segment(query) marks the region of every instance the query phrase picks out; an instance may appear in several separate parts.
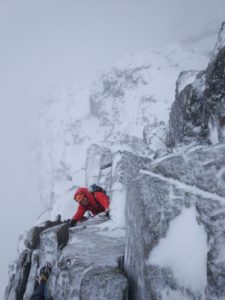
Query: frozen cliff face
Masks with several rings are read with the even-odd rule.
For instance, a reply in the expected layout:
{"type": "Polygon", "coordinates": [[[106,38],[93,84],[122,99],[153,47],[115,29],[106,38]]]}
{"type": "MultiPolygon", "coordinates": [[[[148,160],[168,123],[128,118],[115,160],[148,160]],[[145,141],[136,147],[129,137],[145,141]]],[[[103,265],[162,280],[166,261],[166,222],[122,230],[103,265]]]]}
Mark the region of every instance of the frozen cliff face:
{"type": "Polygon", "coordinates": [[[215,147],[204,147],[197,149],[187,149],[176,156],[170,156],[160,159],[150,166],[149,170],[139,170],[139,176],[128,183],[127,194],[126,214],[127,226],[127,238],[125,256],[125,268],[130,284],[131,299],[186,299],[223,299],[225,295],[225,280],[223,275],[225,262],[223,253],[225,244],[224,233],[224,217],[225,207],[224,192],[217,188],[224,185],[224,176],[225,164],[224,157],[225,145],[215,147]],[[202,172],[207,164],[210,168],[209,172],[202,172]],[[211,181],[214,175],[218,180],[211,181]]]}
{"type": "MultiPolygon", "coordinates": [[[[166,151],[165,141],[166,137],[166,123],[168,122],[170,106],[174,99],[175,89],[175,82],[179,73],[184,70],[196,68],[204,68],[207,62],[206,58],[199,55],[193,50],[184,50],[180,46],[175,45],[127,57],[108,72],[104,73],[97,79],[90,89],[86,87],[76,87],[57,92],[53,95],[40,116],[39,138],[40,180],[40,191],[45,213],[40,220],[53,218],[59,213],[65,218],[71,217],[71,213],[74,209],[73,196],[74,190],[79,186],[88,185],[99,178],[96,172],[97,164],[97,157],[93,158],[95,165],[91,163],[92,149],[88,154],[88,162],[86,158],[87,149],[93,144],[112,150],[110,154],[126,150],[140,156],[155,156],[166,151]],[[88,164],[88,174],[85,173],[86,164],[88,164]]],[[[109,178],[110,168],[102,169],[101,174],[105,173],[105,181],[98,182],[106,187],[110,186],[109,178]]]]}
{"type": "Polygon", "coordinates": [[[175,101],[172,106],[170,115],[169,126],[168,145],[173,146],[176,144],[183,142],[187,143],[191,141],[197,141],[203,139],[202,135],[201,130],[203,119],[202,112],[203,114],[203,94],[202,92],[205,88],[205,72],[189,71],[187,72],[182,72],[179,77],[176,86],[176,96],[175,101]],[[190,84],[186,85],[187,82],[191,82],[190,84]]]}
{"type": "Polygon", "coordinates": [[[206,75],[206,87],[204,95],[205,99],[204,104],[204,116],[203,114],[204,129],[207,130],[208,136],[210,141],[215,144],[216,142],[225,143],[225,46],[220,49],[216,57],[213,62],[209,64],[206,75]]]}
{"type": "Polygon", "coordinates": [[[127,279],[122,272],[123,260],[125,244],[125,233],[124,229],[118,229],[110,230],[108,218],[98,216],[83,223],[81,223],[75,228],[69,229],[67,224],[62,224],[61,221],[53,222],[48,222],[32,229],[28,234],[25,240],[25,248],[19,256],[16,263],[16,267],[13,271],[5,294],[5,300],[29,300],[37,283],[37,279],[40,268],[47,263],[52,267],[52,271],[48,281],[48,287],[49,299],[60,300],[81,299],[90,300],[94,299],[111,300],[128,300],[128,284],[127,279]]]}
{"type": "MultiPolygon", "coordinates": [[[[49,221],[44,223],[37,227],[33,227],[27,234],[23,241],[24,245],[20,248],[19,255],[16,262],[12,266],[10,273],[9,283],[5,293],[5,300],[9,300],[30,299],[35,285],[37,274],[37,270],[40,265],[40,256],[39,249],[40,243],[43,243],[43,239],[41,239],[41,235],[46,229],[50,228],[54,228],[52,232],[51,244],[55,250],[53,250],[54,254],[51,259],[52,260],[57,252],[58,248],[66,244],[68,237],[68,227],[62,224],[60,228],[61,220],[59,219],[55,221],[49,221]]],[[[19,242],[22,244],[22,241],[19,242]]]]}
{"type": "Polygon", "coordinates": [[[209,142],[213,144],[225,142],[225,82],[225,46],[224,42],[225,30],[224,22],[219,34],[217,43],[211,60],[206,70],[198,73],[191,71],[181,74],[177,82],[176,97],[171,109],[169,126],[168,145],[173,146],[181,142],[188,143],[194,141],[198,143],[209,142]]]}
{"type": "Polygon", "coordinates": [[[165,159],[158,161],[153,162],[151,168],[154,172],[162,174],[166,177],[170,177],[180,181],[184,182],[189,185],[194,185],[201,189],[209,192],[216,193],[224,198],[225,194],[225,171],[224,167],[225,163],[225,150],[224,145],[218,146],[216,147],[212,146],[206,148],[202,146],[191,147],[182,152],[181,151],[175,152],[165,159]]]}
{"type": "Polygon", "coordinates": [[[224,21],[219,32],[217,41],[214,49],[213,52],[210,62],[211,64],[213,61],[216,57],[221,49],[225,47],[225,23],[224,21]]]}

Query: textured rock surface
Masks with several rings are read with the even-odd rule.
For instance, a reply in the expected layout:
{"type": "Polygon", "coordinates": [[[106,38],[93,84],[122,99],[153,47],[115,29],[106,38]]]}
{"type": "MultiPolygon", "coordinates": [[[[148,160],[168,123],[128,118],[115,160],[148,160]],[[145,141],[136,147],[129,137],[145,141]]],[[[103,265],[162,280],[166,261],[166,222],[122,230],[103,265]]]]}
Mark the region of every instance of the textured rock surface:
{"type": "Polygon", "coordinates": [[[119,270],[121,263],[121,259],[124,255],[125,243],[125,229],[116,229],[109,232],[106,221],[109,219],[102,216],[98,216],[78,225],[74,228],[70,229],[70,239],[66,247],[69,236],[67,224],[58,225],[44,230],[40,235],[40,245],[35,249],[25,249],[19,257],[15,271],[11,278],[5,294],[5,300],[29,300],[35,287],[36,281],[40,267],[47,263],[52,266],[52,272],[48,282],[49,296],[56,300],[65,300],[80,299],[80,292],[83,299],[114,299],[115,289],[119,299],[126,300],[128,287],[126,278],[119,270]],[[92,298],[90,294],[92,289],[94,283],[96,291],[99,291],[100,298],[92,298]],[[81,280],[87,283],[89,281],[88,286],[86,283],[80,291],[81,280]],[[90,278],[94,279],[90,281],[90,278]]]}
{"type": "Polygon", "coordinates": [[[68,224],[63,224],[59,219],[56,221],[48,221],[44,223],[31,229],[28,233],[24,242],[24,248],[26,249],[21,252],[17,261],[15,269],[12,272],[8,286],[5,293],[5,300],[22,300],[20,299],[29,300],[33,292],[38,274],[38,269],[46,263],[51,263],[51,266],[55,264],[57,260],[59,251],[61,249],[65,246],[67,242],[69,237],[68,230],[68,224]]]}
{"type": "Polygon", "coordinates": [[[211,147],[197,150],[189,153],[189,173],[186,156],[169,157],[162,162],[155,165],[154,169],[163,174],[162,175],[147,171],[142,171],[143,175],[140,178],[129,184],[127,198],[126,214],[127,224],[127,239],[125,255],[125,268],[129,281],[131,299],[166,299],[165,294],[170,299],[216,299],[223,299],[225,296],[225,279],[223,275],[225,269],[225,265],[223,257],[225,242],[224,232],[225,228],[224,216],[225,210],[225,199],[214,192],[217,191],[215,184],[216,180],[212,181],[213,172],[205,173],[198,177],[195,173],[197,167],[194,167],[196,160],[196,154],[199,160],[198,167],[203,166],[209,164],[209,157],[211,157],[211,169],[217,169],[219,162],[219,169],[224,170],[225,162],[220,152],[225,150],[224,146],[219,146],[215,149],[211,147]],[[208,241],[207,270],[207,285],[205,294],[203,296],[202,291],[195,291],[190,287],[180,284],[180,280],[174,274],[170,268],[151,264],[149,258],[154,248],[158,245],[160,240],[166,237],[168,233],[171,221],[181,214],[182,210],[188,207],[194,207],[198,213],[198,222],[204,226],[208,241]],[[220,159],[214,161],[213,159],[218,150],[220,159]],[[210,183],[210,193],[203,190],[207,190],[207,183],[210,183]],[[205,178],[205,186],[198,180],[205,178]],[[186,169],[182,168],[186,162],[186,169]],[[198,183],[200,188],[195,187],[198,183]]]}
{"type": "Polygon", "coordinates": [[[128,283],[127,278],[123,276],[118,268],[104,268],[100,267],[87,272],[84,276],[81,283],[80,298],[82,300],[116,300],[114,299],[121,300],[128,300],[128,283]]]}
{"type": "Polygon", "coordinates": [[[30,249],[35,249],[39,246],[40,242],[40,236],[41,232],[47,229],[48,228],[61,224],[60,215],[58,219],[59,220],[53,221],[49,221],[45,222],[42,224],[38,226],[36,226],[30,229],[27,234],[26,238],[24,242],[26,247],[30,249]]]}
{"type": "MultiPolygon", "coordinates": [[[[32,256],[29,260],[29,271],[26,288],[22,287],[19,291],[25,292],[24,299],[28,300],[34,288],[34,279],[37,274],[39,266],[48,261],[53,265],[52,274],[49,281],[49,291],[54,300],[91,299],[140,299],[188,299],[193,300],[197,299],[216,300],[225,298],[225,280],[223,275],[225,271],[224,255],[225,239],[224,233],[225,227],[224,217],[225,213],[224,187],[225,145],[216,146],[208,146],[188,147],[175,154],[169,155],[154,161],[144,157],[139,157],[129,152],[119,152],[112,158],[112,211],[119,205],[117,201],[125,201],[117,192],[121,193],[120,189],[124,188],[127,201],[126,208],[127,234],[126,239],[124,229],[112,226],[113,222],[102,216],[97,216],[69,230],[69,241],[61,251],[59,246],[65,243],[64,238],[60,233],[63,225],[59,225],[43,231],[40,235],[40,247],[32,252],[32,256]],[[167,237],[171,223],[182,214],[183,209],[193,207],[197,213],[196,226],[200,225],[204,227],[208,242],[207,255],[207,268],[205,292],[184,284],[180,280],[170,267],[151,263],[151,254],[162,239],[167,237]],[[122,269],[121,260],[125,253],[125,275],[114,270],[122,269]],[[127,287],[130,291],[127,297],[127,287]]],[[[17,280],[11,281],[7,291],[11,291],[10,297],[5,299],[16,299],[12,286],[19,287],[18,283],[22,279],[17,277],[17,280]]],[[[25,259],[18,260],[19,275],[21,274],[25,259]]]]}
{"type": "Polygon", "coordinates": [[[220,49],[215,59],[209,64],[206,75],[206,88],[204,94],[205,101],[204,102],[204,120],[203,118],[204,125],[204,129],[209,131],[211,127],[216,129],[218,133],[218,138],[219,142],[225,142],[225,136],[223,132],[225,125],[225,46],[220,49]]]}
{"type": "Polygon", "coordinates": [[[190,148],[185,150],[179,154],[175,154],[165,158],[166,159],[160,159],[152,164],[151,169],[155,172],[159,173],[166,177],[170,177],[190,185],[196,186],[199,188],[209,192],[216,193],[221,196],[225,197],[225,144],[220,144],[222,145],[208,147],[204,146],[199,146],[190,148]]]}
{"type": "Polygon", "coordinates": [[[13,299],[18,300],[23,299],[23,295],[26,289],[27,282],[31,266],[31,250],[27,249],[23,251],[22,252],[17,261],[16,267],[15,269],[15,273],[11,276],[10,281],[5,293],[5,299],[13,299]]]}
{"type": "MultiPolygon", "coordinates": [[[[67,246],[63,249],[59,258],[57,266],[55,267],[54,274],[51,278],[50,287],[54,300],[61,299],[69,300],[75,299],[79,299],[80,295],[80,288],[81,282],[87,271],[98,268],[101,266],[105,267],[118,268],[119,266],[120,257],[124,255],[125,241],[125,234],[123,230],[119,235],[122,237],[118,237],[117,231],[111,232],[107,231],[107,223],[104,223],[104,217],[96,217],[95,219],[89,220],[73,229],[70,229],[70,235],[71,237],[67,246]]],[[[101,291],[104,287],[105,282],[101,282],[101,273],[96,282],[99,285],[95,288],[101,291]]],[[[121,289],[124,289],[124,280],[120,281],[121,289]]],[[[112,294],[113,291],[108,290],[108,294],[112,294]]],[[[115,277],[115,285],[117,281],[115,277]]]]}
{"type": "MultiPolygon", "coordinates": [[[[206,70],[207,71],[197,73],[195,80],[187,80],[182,72],[177,82],[176,97],[171,109],[169,126],[168,145],[173,146],[181,142],[193,142],[193,139],[198,142],[210,142],[214,144],[218,142],[225,142],[225,47],[224,42],[225,26],[223,23],[219,34],[217,44],[210,62],[206,70]],[[184,82],[188,82],[189,83],[185,86],[184,82]]],[[[194,72],[189,72],[188,75],[193,79],[194,72]]]]}
{"type": "MultiPolygon", "coordinates": [[[[177,82],[176,92],[176,96],[175,101],[172,106],[170,115],[169,126],[168,145],[173,146],[178,143],[183,142],[193,141],[195,139],[202,141],[205,136],[202,135],[201,128],[203,120],[203,115],[202,117],[203,109],[203,103],[202,94],[199,90],[199,85],[204,86],[205,78],[205,72],[199,72],[196,76],[195,84],[189,84],[182,89],[179,87],[182,86],[183,88],[183,84],[182,80],[184,76],[182,72],[177,82]],[[196,82],[199,82],[197,86],[196,82]]],[[[193,75],[191,72],[191,79],[193,75]]],[[[196,72],[193,73],[196,74],[196,72]]]]}

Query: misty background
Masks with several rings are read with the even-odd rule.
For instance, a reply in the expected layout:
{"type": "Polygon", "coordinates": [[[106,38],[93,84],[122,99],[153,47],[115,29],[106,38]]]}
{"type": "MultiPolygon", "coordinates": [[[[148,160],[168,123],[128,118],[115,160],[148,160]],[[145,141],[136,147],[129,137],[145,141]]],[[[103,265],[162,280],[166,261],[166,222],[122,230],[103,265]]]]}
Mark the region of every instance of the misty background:
{"type": "Polygon", "coordinates": [[[0,198],[1,202],[0,229],[1,244],[0,251],[0,276],[1,280],[0,289],[0,298],[3,299],[3,295],[8,279],[7,266],[11,260],[15,259],[18,236],[25,230],[35,225],[38,216],[43,208],[39,198],[38,181],[38,163],[36,159],[36,149],[37,117],[39,112],[52,93],[60,86],[85,84],[87,87],[101,70],[107,70],[123,57],[129,54],[173,43],[178,43],[188,48],[194,48],[208,57],[214,46],[221,23],[224,22],[225,0],[90,0],[0,0],[0,177],[0,198]]]}

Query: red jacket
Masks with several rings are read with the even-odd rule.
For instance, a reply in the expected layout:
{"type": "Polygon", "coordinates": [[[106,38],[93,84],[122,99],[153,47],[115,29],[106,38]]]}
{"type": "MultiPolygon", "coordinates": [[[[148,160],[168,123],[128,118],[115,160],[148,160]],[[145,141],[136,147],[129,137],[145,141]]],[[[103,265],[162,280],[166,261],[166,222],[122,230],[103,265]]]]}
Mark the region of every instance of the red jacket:
{"type": "Polygon", "coordinates": [[[87,206],[82,206],[84,205],[79,204],[77,210],[72,219],[74,219],[77,221],[81,220],[84,215],[86,211],[91,211],[93,215],[95,215],[99,213],[104,211],[109,208],[109,200],[108,196],[101,192],[94,192],[95,198],[94,198],[93,194],[89,192],[87,188],[79,188],[76,192],[74,196],[74,200],[76,197],[76,195],[82,192],[83,192],[88,199],[89,203],[87,206]]]}

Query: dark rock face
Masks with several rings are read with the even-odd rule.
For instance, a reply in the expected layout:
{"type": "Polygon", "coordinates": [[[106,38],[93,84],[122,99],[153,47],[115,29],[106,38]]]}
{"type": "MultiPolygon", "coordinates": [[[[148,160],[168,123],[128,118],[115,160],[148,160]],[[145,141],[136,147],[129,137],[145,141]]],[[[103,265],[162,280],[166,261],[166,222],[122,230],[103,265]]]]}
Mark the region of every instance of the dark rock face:
{"type": "Polygon", "coordinates": [[[221,131],[225,124],[225,65],[225,46],[221,49],[220,49],[214,61],[209,64],[206,75],[206,88],[204,94],[205,101],[204,102],[204,116],[203,123],[205,130],[209,130],[208,125],[210,122],[214,127],[218,128],[218,138],[220,142],[225,142],[225,140],[221,131]]]}
{"type": "Polygon", "coordinates": [[[28,231],[27,236],[25,242],[25,246],[29,248],[30,249],[37,249],[40,243],[40,236],[41,232],[47,229],[48,228],[61,224],[61,222],[60,217],[58,220],[54,221],[47,221],[41,225],[40,226],[36,226],[32,228],[28,231]]]}
{"type": "Polygon", "coordinates": [[[14,299],[18,300],[23,299],[23,295],[25,291],[31,265],[31,250],[27,249],[22,252],[19,257],[17,261],[16,270],[15,274],[10,278],[10,281],[5,293],[6,296],[5,299],[14,299]]]}
{"type": "Polygon", "coordinates": [[[224,170],[225,166],[224,156],[225,146],[203,147],[203,149],[193,150],[189,150],[187,157],[185,154],[173,157],[169,157],[162,162],[156,163],[153,167],[154,172],[150,171],[140,171],[144,174],[132,182],[128,182],[128,188],[126,209],[127,231],[127,240],[125,254],[125,270],[128,277],[130,290],[130,299],[205,299],[209,300],[218,299],[223,299],[225,296],[225,279],[223,275],[225,270],[225,265],[222,253],[225,245],[225,237],[224,233],[225,227],[224,217],[225,209],[224,190],[219,197],[219,191],[215,185],[219,182],[224,186],[220,179],[213,180],[216,170],[220,173],[224,170]],[[207,255],[207,280],[205,292],[193,290],[190,286],[184,286],[169,267],[163,267],[152,263],[150,258],[152,253],[155,248],[168,234],[171,222],[181,215],[185,208],[193,208],[197,211],[198,219],[198,224],[204,227],[208,242],[207,255]],[[204,180],[201,181],[203,174],[197,172],[198,167],[202,166],[203,170],[205,165],[209,165],[210,169],[208,173],[204,172],[204,180]],[[154,173],[157,169],[158,174],[154,173]],[[221,172],[216,169],[220,168],[221,172]]]}
{"type": "Polygon", "coordinates": [[[28,233],[26,238],[24,242],[25,250],[22,251],[17,261],[15,270],[12,275],[5,293],[5,300],[19,300],[23,299],[26,300],[30,299],[34,289],[36,281],[37,273],[38,268],[42,266],[47,262],[55,263],[58,252],[61,249],[66,245],[69,237],[68,229],[68,225],[64,223],[63,225],[59,218],[57,221],[48,221],[44,223],[40,226],[33,227],[28,233]],[[49,262],[49,257],[52,259],[49,262]]]}
{"type": "Polygon", "coordinates": [[[196,76],[195,80],[184,87],[181,79],[185,74],[181,74],[177,82],[176,97],[175,101],[172,106],[170,116],[168,140],[168,146],[174,146],[179,143],[184,142],[196,141],[197,143],[210,142],[219,142],[223,143],[225,140],[225,77],[225,45],[221,41],[225,31],[225,26],[223,24],[219,34],[216,51],[214,51],[214,55],[205,72],[199,72],[196,76]]]}
{"type": "MultiPolygon", "coordinates": [[[[171,109],[169,124],[168,146],[173,146],[181,142],[187,142],[194,139],[200,139],[202,140],[205,136],[202,134],[201,129],[203,118],[202,114],[203,112],[203,101],[201,93],[197,89],[194,85],[190,84],[188,85],[179,92],[179,86],[181,79],[179,78],[177,82],[176,95],[175,101],[172,106],[171,109]]],[[[205,73],[200,71],[196,77],[196,82],[201,82],[202,85],[204,85],[205,77],[205,73]]],[[[182,73],[180,76],[181,77],[185,76],[182,73]]]]}
{"type": "Polygon", "coordinates": [[[82,278],[80,293],[80,300],[100,300],[98,299],[105,300],[128,300],[128,285],[127,278],[123,276],[118,268],[106,268],[98,267],[100,268],[93,269],[85,274],[83,280],[82,278]]]}

